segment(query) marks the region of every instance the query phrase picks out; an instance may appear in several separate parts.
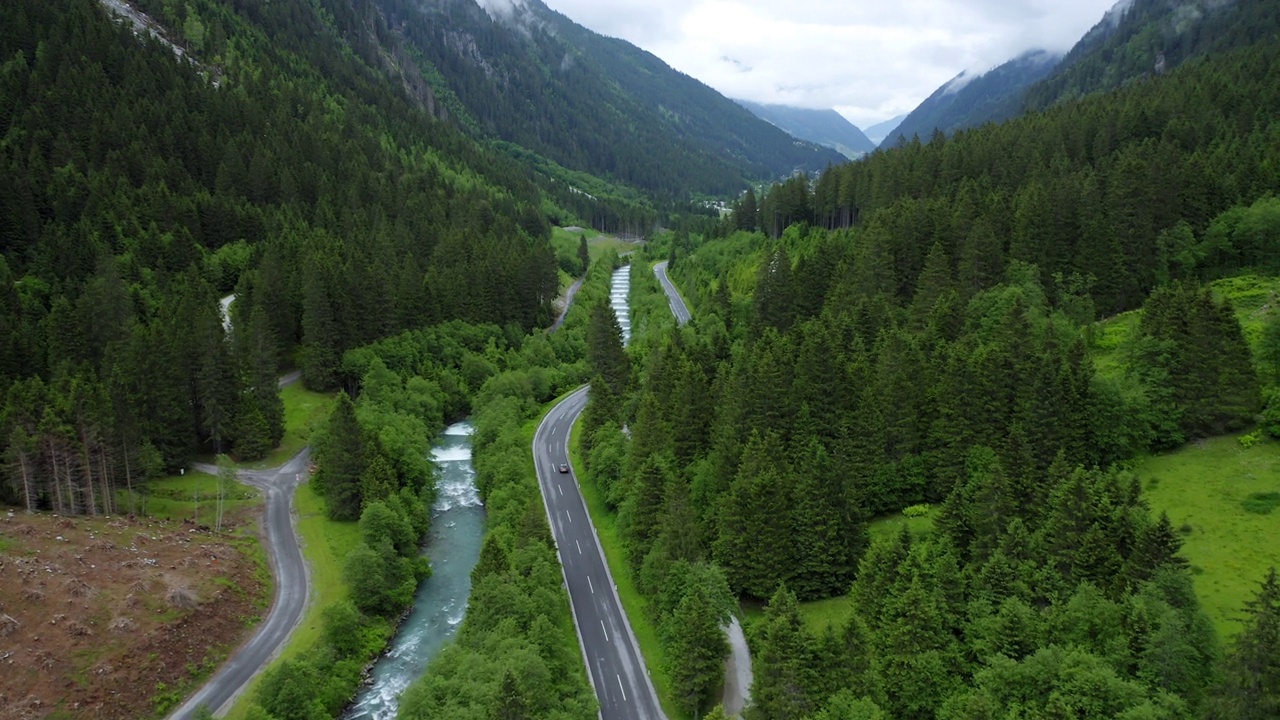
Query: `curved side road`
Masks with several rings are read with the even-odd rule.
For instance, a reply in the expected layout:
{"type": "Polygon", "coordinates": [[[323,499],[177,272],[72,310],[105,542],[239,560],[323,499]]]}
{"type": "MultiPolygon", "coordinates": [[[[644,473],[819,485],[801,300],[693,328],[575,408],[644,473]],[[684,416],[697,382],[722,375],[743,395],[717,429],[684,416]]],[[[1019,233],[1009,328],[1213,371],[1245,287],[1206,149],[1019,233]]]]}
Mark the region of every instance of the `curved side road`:
{"type": "Polygon", "coordinates": [[[560,560],[585,663],[599,703],[601,720],[665,720],[626,615],[623,610],[583,498],[573,473],[559,473],[559,466],[569,463],[568,445],[571,428],[587,404],[587,388],[583,386],[551,409],[535,432],[532,449],[540,489],[560,560]]]}
{"type": "Polygon", "coordinates": [[[676,319],[678,325],[683,325],[691,321],[691,314],[679,293],[667,276],[667,260],[654,264],[654,272],[660,282],[667,297],[672,312],[676,319]]]}
{"type": "MultiPolygon", "coordinates": [[[[263,521],[264,537],[276,583],[275,596],[269,613],[252,638],[237,650],[209,681],[169,716],[169,720],[186,720],[193,717],[199,707],[203,706],[218,714],[224,711],[250,681],[276,654],[299,623],[308,598],[308,569],[302,555],[293,516],[292,500],[294,491],[308,469],[310,449],[306,447],[281,467],[262,471],[240,471],[238,478],[265,493],[263,521]]],[[[216,474],[216,466],[193,464],[193,469],[216,474]]]]}
{"type": "Polygon", "coordinates": [[[554,332],[562,326],[572,305],[574,298],[586,279],[585,273],[584,276],[578,279],[567,289],[566,294],[564,307],[553,324],[548,330],[548,332],[554,332]]]}

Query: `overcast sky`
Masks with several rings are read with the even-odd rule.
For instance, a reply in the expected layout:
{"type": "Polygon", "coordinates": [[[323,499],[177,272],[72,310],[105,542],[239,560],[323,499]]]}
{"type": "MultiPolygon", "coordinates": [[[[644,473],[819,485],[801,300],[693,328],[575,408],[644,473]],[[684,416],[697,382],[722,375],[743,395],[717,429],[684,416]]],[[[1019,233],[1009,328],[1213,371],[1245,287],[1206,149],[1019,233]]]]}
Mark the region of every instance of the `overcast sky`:
{"type": "Polygon", "coordinates": [[[1032,48],[1065,51],[1101,18],[1116,0],[543,0],[547,5],[596,32],[626,40],[657,55],[667,63],[733,98],[814,108],[834,107],[861,128],[910,111],[942,84],[964,70],[986,70],[1032,48]]]}

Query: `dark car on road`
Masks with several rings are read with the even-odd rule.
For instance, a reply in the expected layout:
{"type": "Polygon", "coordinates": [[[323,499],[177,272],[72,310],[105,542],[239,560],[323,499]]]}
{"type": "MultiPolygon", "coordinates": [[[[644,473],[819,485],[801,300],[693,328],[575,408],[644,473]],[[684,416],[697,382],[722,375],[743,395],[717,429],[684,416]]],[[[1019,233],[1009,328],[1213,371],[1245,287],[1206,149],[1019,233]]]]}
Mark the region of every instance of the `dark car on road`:
{"type": "Polygon", "coordinates": [[[565,474],[569,473],[569,467],[567,463],[561,463],[558,468],[560,473],[565,473],[565,474]]]}

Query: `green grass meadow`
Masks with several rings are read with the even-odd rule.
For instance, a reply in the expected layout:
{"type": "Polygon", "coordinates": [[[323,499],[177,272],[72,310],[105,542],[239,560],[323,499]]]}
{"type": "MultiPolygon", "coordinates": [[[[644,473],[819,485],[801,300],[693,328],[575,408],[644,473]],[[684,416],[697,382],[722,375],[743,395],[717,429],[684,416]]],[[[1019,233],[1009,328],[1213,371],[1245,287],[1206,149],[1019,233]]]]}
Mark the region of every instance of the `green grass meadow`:
{"type": "Polygon", "coordinates": [[[308,444],[314,431],[326,421],[336,401],[336,394],[317,393],[304,388],[300,382],[295,382],[281,389],[281,396],[285,409],[285,433],[279,447],[270,453],[264,460],[246,465],[253,468],[265,468],[276,467],[286,462],[308,444]]]}
{"type": "Polygon", "coordinates": [[[603,234],[593,229],[586,228],[579,232],[569,231],[555,226],[552,230],[552,246],[558,252],[565,252],[576,253],[579,245],[579,238],[585,235],[588,241],[588,252],[592,262],[607,254],[611,250],[619,254],[625,253],[636,249],[638,245],[620,240],[613,236],[603,234]]]}
{"type": "MultiPolygon", "coordinates": [[[[1146,498],[1154,513],[1167,512],[1184,541],[1183,554],[1191,564],[1197,593],[1222,638],[1230,638],[1240,630],[1239,618],[1245,602],[1253,597],[1268,568],[1280,565],[1280,443],[1265,440],[1247,449],[1239,443],[1239,434],[1191,443],[1175,452],[1144,458],[1134,468],[1142,480],[1146,498]]],[[[1208,285],[1217,297],[1231,301],[1246,339],[1256,354],[1266,317],[1280,297],[1280,279],[1248,273],[1215,281],[1208,285]]],[[[1100,377],[1117,377],[1125,371],[1125,349],[1141,318],[1140,311],[1131,311],[1095,324],[1090,329],[1096,371],[1100,377]]]]}
{"type": "Polygon", "coordinates": [[[868,524],[868,532],[872,541],[895,537],[899,534],[904,526],[910,530],[913,536],[918,537],[930,533],[933,529],[934,517],[938,509],[932,506],[927,514],[916,517],[909,517],[900,513],[875,518],[868,524]]]}
{"type": "Polygon", "coordinates": [[[1142,481],[1146,499],[1155,513],[1166,512],[1184,542],[1182,554],[1191,564],[1197,594],[1223,640],[1234,636],[1240,629],[1239,617],[1246,601],[1254,596],[1269,567],[1280,567],[1280,508],[1262,515],[1257,511],[1276,507],[1277,496],[1267,497],[1280,491],[1280,442],[1263,441],[1247,449],[1238,442],[1238,436],[1225,436],[1191,444],[1175,452],[1145,459],[1135,468],[1142,481]]]}

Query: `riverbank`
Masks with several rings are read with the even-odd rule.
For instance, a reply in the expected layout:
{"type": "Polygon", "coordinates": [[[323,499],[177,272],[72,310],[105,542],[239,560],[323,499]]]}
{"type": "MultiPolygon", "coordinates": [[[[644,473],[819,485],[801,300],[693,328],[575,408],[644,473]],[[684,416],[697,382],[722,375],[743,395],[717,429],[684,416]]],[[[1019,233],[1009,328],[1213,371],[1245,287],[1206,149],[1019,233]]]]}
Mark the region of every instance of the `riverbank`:
{"type": "Polygon", "coordinates": [[[448,426],[433,448],[432,460],[438,470],[437,497],[432,510],[431,529],[423,550],[431,562],[432,575],[419,586],[412,609],[405,616],[387,650],[377,661],[369,673],[368,681],[342,717],[348,720],[392,720],[398,711],[400,694],[421,674],[443,646],[453,638],[463,619],[471,586],[470,575],[478,559],[485,526],[485,512],[475,484],[475,474],[472,462],[471,439],[474,429],[467,420],[448,426]]]}

